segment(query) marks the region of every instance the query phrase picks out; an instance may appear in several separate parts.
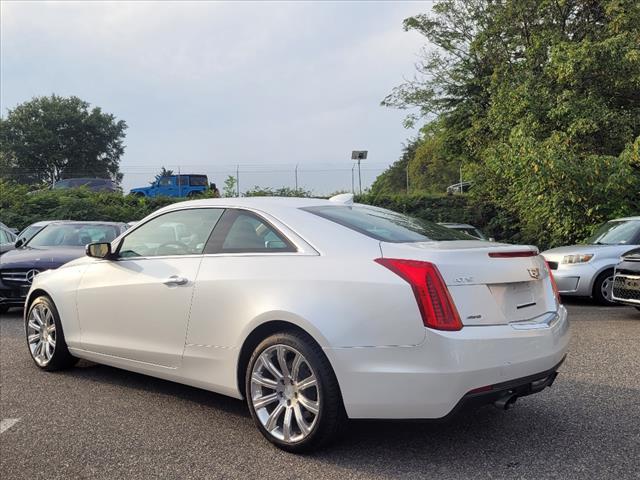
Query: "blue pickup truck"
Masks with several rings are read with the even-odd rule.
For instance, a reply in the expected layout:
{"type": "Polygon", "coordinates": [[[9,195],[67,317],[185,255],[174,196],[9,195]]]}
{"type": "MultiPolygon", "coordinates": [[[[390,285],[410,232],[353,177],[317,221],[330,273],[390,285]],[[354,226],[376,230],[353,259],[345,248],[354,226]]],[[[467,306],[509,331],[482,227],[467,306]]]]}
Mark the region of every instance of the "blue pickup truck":
{"type": "Polygon", "coordinates": [[[183,174],[179,175],[162,176],[150,186],[131,189],[130,193],[135,196],[146,197],[168,196],[169,197],[191,197],[199,195],[205,192],[209,189],[208,179],[206,175],[198,174],[183,174]]]}

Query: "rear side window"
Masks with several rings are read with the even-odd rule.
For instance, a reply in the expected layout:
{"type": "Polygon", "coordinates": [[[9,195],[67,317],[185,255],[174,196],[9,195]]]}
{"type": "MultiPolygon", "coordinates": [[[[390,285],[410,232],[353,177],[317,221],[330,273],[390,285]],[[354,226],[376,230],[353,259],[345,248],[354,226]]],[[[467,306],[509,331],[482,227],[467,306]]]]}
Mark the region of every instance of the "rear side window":
{"type": "Polygon", "coordinates": [[[432,241],[459,240],[475,240],[467,235],[431,222],[379,208],[359,205],[349,206],[337,206],[325,206],[307,207],[302,209],[370,237],[381,241],[397,243],[432,241]]]}
{"type": "Polygon", "coordinates": [[[208,181],[206,176],[202,175],[191,175],[189,178],[189,182],[190,186],[206,186],[208,185],[208,181]]]}
{"type": "Polygon", "coordinates": [[[224,214],[213,234],[211,240],[207,246],[206,253],[262,253],[295,252],[297,248],[268,222],[257,215],[243,210],[227,209],[224,214]]]}

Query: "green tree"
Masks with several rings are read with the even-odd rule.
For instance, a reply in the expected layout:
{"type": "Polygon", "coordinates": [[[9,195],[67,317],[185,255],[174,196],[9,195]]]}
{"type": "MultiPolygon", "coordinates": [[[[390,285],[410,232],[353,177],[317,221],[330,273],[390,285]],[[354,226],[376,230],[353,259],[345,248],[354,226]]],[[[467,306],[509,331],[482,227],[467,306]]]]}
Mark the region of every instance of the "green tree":
{"type": "Polygon", "coordinates": [[[231,175],[228,175],[224,182],[223,189],[223,197],[237,197],[237,181],[235,177],[231,175]]]}
{"type": "MultiPolygon", "coordinates": [[[[495,216],[521,229],[521,241],[549,244],[564,243],[586,237],[593,225],[616,215],[637,213],[640,190],[640,170],[636,156],[640,126],[640,3],[630,0],[508,0],[501,2],[477,0],[441,0],[433,6],[433,14],[413,16],[404,21],[405,29],[419,31],[434,45],[419,64],[416,78],[395,89],[383,101],[384,105],[418,110],[406,122],[426,121],[428,130],[435,132],[431,145],[422,147],[429,164],[437,159],[441,168],[465,165],[465,171],[477,182],[472,192],[477,202],[488,202],[502,213],[495,216]]],[[[417,174],[416,183],[424,172],[410,170],[410,178],[417,174]]],[[[424,171],[432,173],[438,169],[432,166],[424,171]]]]}
{"type": "Polygon", "coordinates": [[[119,170],[119,163],[124,150],[123,142],[127,125],[123,120],[118,120],[111,114],[105,113],[98,107],[91,108],[90,104],[76,97],[62,97],[53,95],[49,97],[36,97],[8,111],[6,117],[0,119],[0,150],[2,154],[0,161],[2,168],[1,175],[23,183],[31,184],[43,182],[52,183],[63,178],[78,177],[105,177],[120,181],[122,176],[119,170]]]}
{"type": "Polygon", "coordinates": [[[161,170],[158,174],[156,174],[154,179],[151,183],[151,185],[155,184],[157,182],[163,177],[170,176],[174,175],[174,171],[170,169],[167,169],[163,166],[162,165],[161,170]]]}
{"type": "Polygon", "coordinates": [[[420,144],[420,137],[409,140],[403,147],[401,157],[376,178],[371,187],[370,192],[373,196],[382,195],[388,195],[400,192],[407,192],[407,170],[409,162],[415,156],[416,150],[420,144]]]}

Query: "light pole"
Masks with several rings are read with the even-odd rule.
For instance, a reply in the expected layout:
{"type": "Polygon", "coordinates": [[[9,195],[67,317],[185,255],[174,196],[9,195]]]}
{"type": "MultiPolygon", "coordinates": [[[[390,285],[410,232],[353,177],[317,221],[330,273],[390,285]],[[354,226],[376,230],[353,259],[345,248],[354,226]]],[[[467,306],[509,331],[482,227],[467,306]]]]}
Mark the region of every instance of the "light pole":
{"type": "MultiPolygon", "coordinates": [[[[358,171],[359,187],[359,193],[362,194],[362,187],[361,170],[360,166],[361,160],[365,160],[367,157],[368,151],[352,151],[352,160],[357,160],[358,171]]],[[[353,187],[352,190],[354,190],[353,187]]],[[[352,171],[353,173],[353,168],[352,171]]],[[[353,179],[353,174],[352,177],[353,179]]]]}
{"type": "Polygon", "coordinates": [[[356,165],[355,162],[352,166],[351,175],[352,193],[355,194],[355,190],[354,175],[354,170],[356,165]]]}

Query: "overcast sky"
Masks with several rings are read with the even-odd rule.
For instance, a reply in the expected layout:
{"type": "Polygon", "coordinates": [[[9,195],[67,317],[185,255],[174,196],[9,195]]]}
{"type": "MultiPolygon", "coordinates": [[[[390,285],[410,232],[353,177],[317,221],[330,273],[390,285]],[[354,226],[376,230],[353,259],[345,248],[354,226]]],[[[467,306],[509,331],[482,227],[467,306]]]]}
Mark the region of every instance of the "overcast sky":
{"type": "Polygon", "coordinates": [[[418,33],[402,31],[402,19],[429,10],[431,3],[421,2],[188,2],[35,2],[1,1],[1,115],[18,104],[38,95],[76,95],[127,122],[126,151],[121,164],[125,189],[145,185],[162,165],[175,168],[179,165],[182,172],[206,173],[220,186],[239,163],[242,190],[254,186],[294,186],[294,165],[299,162],[299,185],[320,194],[351,187],[351,149],[369,149],[369,159],[363,165],[363,183],[367,186],[384,167],[398,158],[403,142],[415,133],[402,127],[403,112],[379,106],[381,99],[405,77],[410,77],[424,40],[418,33]]]}

